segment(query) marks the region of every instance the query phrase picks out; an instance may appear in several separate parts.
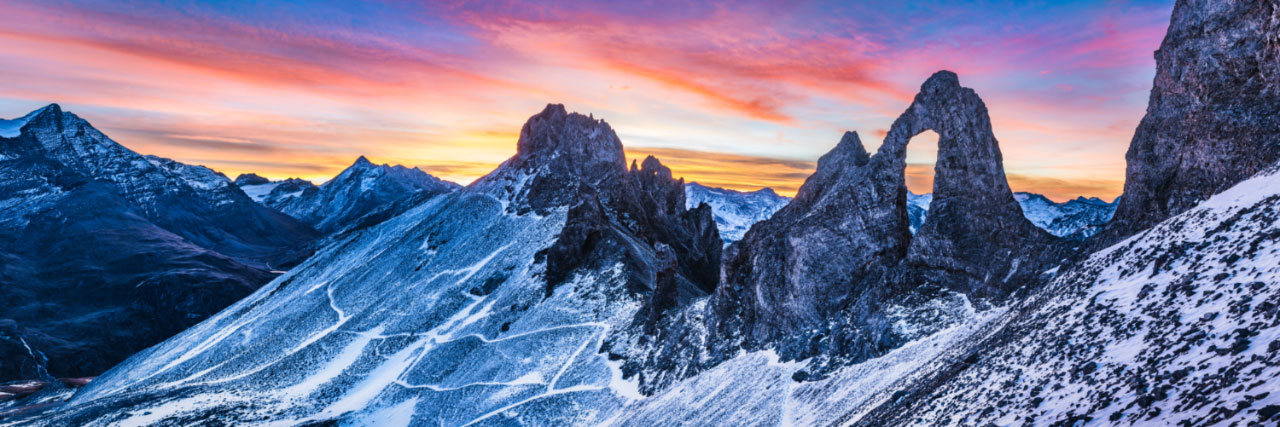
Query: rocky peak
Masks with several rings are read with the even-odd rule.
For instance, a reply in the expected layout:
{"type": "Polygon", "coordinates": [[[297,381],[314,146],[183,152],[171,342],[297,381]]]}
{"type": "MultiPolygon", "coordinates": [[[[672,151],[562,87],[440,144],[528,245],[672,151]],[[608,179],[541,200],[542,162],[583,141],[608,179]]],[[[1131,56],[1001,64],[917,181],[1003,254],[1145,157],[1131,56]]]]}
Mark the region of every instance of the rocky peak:
{"type": "Polygon", "coordinates": [[[248,174],[241,174],[236,177],[233,182],[238,186],[262,185],[270,183],[270,180],[254,173],[250,173],[248,174]]]}
{"type": "Polygon", "coordinates": [[[889,328],[883,308],[906,300],[928,301],[944,288],[976,297],[1002,298],[1015,288],[1032,282],[1045,266],[1060,259],[1058,240],[1025,219],[1005,179],[999,147],[992,133],[986,107],[973,90],[961,87],[955,73],[940,71],[926,81],[912,104],[895,122],[877,153],[870,157],[854,132],[846,133],[834,149],[820,159],[817,171],[804,183],[793,202],[751,228],[740,242],[729,247],[724,261],[723,282],[714,296],[711,328],[718,329],[724,352],[771,346],[785,358],[831,357],[835,360],[857,361],[876,356],[912,338],[899,336],[889,328]],[[911,236],[905,181],[906,146],[912,137],[929,129],[939,133],[937,172],[930,213],[918,234],[911,236]]]}
{"type": "Polygon", "coordinates": [[[827,190],[848,180],[848,174],[865,165],[870,159],[870,155],[863,145],[857,133],[852,131],[847,131],[833,149],[819,158],[815,172],[809,177],[798,191],[795,199],[804,204],[810,203],[825,194],[827,190]]]}
{"type": "Polygon", "coordinates": [[[1042,271],[1036,266],[1026,264],[1025,256],[1053,246],[1055,239],[1025,218],[1008,185],[998,144],[994,136],[985,104],[972,89],[961,87],[955,73],[940,70],[926,81],[910,107],[895,121],[877,155],[893,167],[900,190],[905,193],[905,177],[906,147],[911,138],[927,130],[932,130],[939,135],[933,194],[929,215],[908,247],[907,264],[916,265],[927,281],[980,296],[1002,296],[1042,271]]]}
{"type": "Polygon", "coordinates": [[[610,126],[602,120],[575,113],[568,113],[561,104],[549,104],[543,111],[531,117],[523,126],[517,145],[517,153],[492,173],[478,180],[472,187],[497,192],[499,197],[514,201],[512,208],[521,212],[531,210],[542,212],[555,207],[566,207],[574,203],[583,192],[614,192],[627,168],[621,142],[610,126]]]}
{"type": "Polygon", "coordinates": [[[1146,114],[1138,126],[1126,156],[1127,164],[1124,192],[1113,221],[1094,243],[1100,248],[1186,210],[1280,160],[1280,7],[1273,1],[1235,0],[1183,0],[1176,2],[1168,32],[1155,56],[1157,68],[1146,114]]]}
{"type": "Polygon", "coordinates": [[[354,162],[351,167],[358,168],[370,168],[376,165],[370,161],[364,155],[360,155],[354,162]]]}

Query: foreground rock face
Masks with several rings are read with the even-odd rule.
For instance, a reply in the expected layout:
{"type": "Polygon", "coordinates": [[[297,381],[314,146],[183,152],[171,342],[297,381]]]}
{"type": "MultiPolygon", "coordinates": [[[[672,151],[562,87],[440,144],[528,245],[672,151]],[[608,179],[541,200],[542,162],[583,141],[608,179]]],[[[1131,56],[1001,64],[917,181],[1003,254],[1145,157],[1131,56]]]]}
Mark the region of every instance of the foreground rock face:
{"type": "Polygon", "coordinates": [[[1099,251],[1024,300],[1012,305],[1000,327],[954,348],[954,353],[935,362],[935,369],[923,378],[896,385],[905,399],[881,399],[880,407],[863,415],[847,414],[841,424],[856,420],[862,425],[952,424],[979,425],[1029,422],[1039,425],[1067,425],[1086,422],[1120,425],[1271,425],[1280,420],[1280,400],[1273,383],[1280,372],[1280,244],[1280,164],[1124,242],[1099,251]]]}
{"type": "Polygon", "coordinates": [[[1102,247],[1189,208],[1280,160],[1280,74],[1280,6],[1271,1],[1237,0],[1192,0],[1177,2],[1167,35],[1155,55],[1157,70],[1146,115],[1140,123],[1126,155],[1128,163],[1124,193],[1111,226],[1098,237],[1102,247]]]}

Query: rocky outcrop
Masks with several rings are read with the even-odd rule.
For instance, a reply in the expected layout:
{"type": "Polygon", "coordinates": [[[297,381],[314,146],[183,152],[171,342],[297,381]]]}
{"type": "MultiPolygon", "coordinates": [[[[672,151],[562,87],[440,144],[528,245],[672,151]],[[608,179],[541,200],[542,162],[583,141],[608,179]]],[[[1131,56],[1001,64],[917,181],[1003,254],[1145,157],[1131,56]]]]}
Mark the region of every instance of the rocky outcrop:
{"type": "Polygon", "coordinates": [[[910,237],[906,225],[905,210],[896,209],[894,202],[900,195],[892,179],[876,179],[870,156],[855,133],[846,134],[834,149],[819,159],[817,170],[800,188],[795,199],[768,219],[753,226],[741,241],[728,249],[723,270],[723,282],[712,301],[720,324],[716,328],[740,337],[747,346],[774,341],[795,331],[826,329],[841,308],[868,288],[859,285],[870,278],[881,277],[904,256],[910,237]]]}
{"type": "Polygon", "coordinates": [[[1126,156],[1127,166],[1124,193],[1112,222],[1097,238],[1096,246],[1103,247],[1183,211],[1280,160],[1280,6],[1274,1],[1238,0],[1183,0],[1176,3],[1168,32],[1155,56],[1157,69],[1146,115],[1138,126],[1126,156]]]}
{"type": "Polygon", "coordinates": [[[241,174],[234,179],[233,183],[241,187],[255,185],[260,185],[267,184],[271,182],[269,179],[253,173],[241,174]]]}
{"type": "Polygon", "coordinates": [[[547,269],[544,275],[547,295],[579,269],[595,270],[616,262],[624,263],[633,291],[648,293],[655,287],[655,278],[661,268],[656,262],[653,246],[661,243],[674,253],[676,277],[681,301],[709,293],[718,283],[721,242],[708,206],[686,209],[683,180],[674,179],[670,170],[651,156],[627,170],[621,142],[606,122],[586,116],[567,113],[562,105],[549,105],[544,111],[530,118],[522,130],[516,154],[492,173],[472,185],[481,191],[494,190],[499,194],[509,194],[508,209],[517,212],[547,213],[551,210],[570,206],[565,225],[555,243],[545,251],[547,269]]]}
{"type": "Polygon", "coordinates": [[[1066,251],[1059,241],[1027,220],[1010,191],[985,105],[971,89],[961,87],[954,73],[942,71],[927,79],[912,105],[897,119],[877,154],[871,157],[854,133],[845,134],[838,146],[819,160],[817,171],[804,183],[793,202],[752,228],[725,256],[724,280],[713,301],[713,328],[724,338],[723,352],[774,346],[787,359],[823,355],[846,361],[866,360],[913,338],[892,332],[885,306],[923,304],[952,291],[976,299],[1000,301],[1015,289],[1035,282],[1041,272],[1058,261],[1066,251]],[[937,168],[930,214],[913,237],[908,214],[905,169],[906,146],[912,137],[929,129],[939,133],[937,168]]]}
{"type": "Polygon", "coordinates": [[[543,213],[555,208],[577,204],[579,195],[589,193],[616,194],[622,183],[622,177],[627,171],[622,145],[616,134],[606,122],[582,115],[568,113],[562,104],[549,104],[543,111],[533,116],[523,125],[517,145],[517,153],[488,175],[476,181],[472,186],[509,197],[508,210],[519,213],[531,211],[543,213]]]}
{"type": "Polygon", "coordinates": [[[1039,259],[1038,255],[1057,245],[1055,239],[1025,218],[1007,183],[1000,152],[985,105],[973,90],[961,87],[954,73],[943,71],[935,74],[925,82],[912,105],[894,123],[876,157],[887,162],[888,170],[881,169],[881,179],[890,178],[885,172],[897,174],[892,179],[902,195],[896,205],[905,213],[905,191],[904,176],[907,144],[912,137],[927,130],[933,130],[939,135],[938,152],[930,213],[912,240],[904,263],[911,267],[908,282],[928,282],[981,298],[999,298],[1032,279],[1057,259],[1039,259]]]}

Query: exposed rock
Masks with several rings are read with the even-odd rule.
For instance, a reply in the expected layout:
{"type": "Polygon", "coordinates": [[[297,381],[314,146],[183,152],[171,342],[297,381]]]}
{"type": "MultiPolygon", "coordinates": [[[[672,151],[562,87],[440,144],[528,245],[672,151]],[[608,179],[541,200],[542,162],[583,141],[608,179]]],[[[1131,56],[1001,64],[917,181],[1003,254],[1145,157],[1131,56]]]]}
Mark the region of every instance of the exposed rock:
{"type": "Polygon", "coordinates": [[[628,266],[631,287],[638,292],[650,292],[656,270],[652,250],[654,244],[663,243],[676,254],[678,278],[684,299],[709,292],[718,283],[721,242],[708,206],[685,210],[683,180],[673,179],[670,169],[651,156],[627,170],[620,140],[606,122],[578,114],[567,114],[562,105],[549,105],[544,111],[532,117],[523,127],[516,154],[493,173],[474,184],[477,189],[511,189],[510,210],[543,212],[556,207],[571,206],[566,224],[557,240],[545,253],[547,264],[545,276],[548,294],[580,268],[593,270],[614,262],[621,262],[628,266]]]}
{"type": "Polygon", "coordinates": [[[913,137],[926,130],[933,130],[939,135],[937,160],[930,214],[912,240],[904,262],[915,270],[910,274],[931,283],[978,297],[1000,297],[1033,279],[1042,271],[1042,267],[1057,261],[1051,253],[1049,259],[1039,259],[1040,255],[1057,244],[1055,238],[1037,227],[1025,218],[1007,183],[998,144],[993,134],[986,106],[973,90],[961,87],[954,73],[943,71],[935,74],[925,82],[912,105],[894,123],[875,158],[888,162],[901,195],[896,204],[905,215],[905,191],[904,176],[907,142],[913,137]]]}
{"type": "Polygon", "coordinates": [[[741,241],[729,248],[725,258],[723,282],[712,301],[723,329],[741,337],[749,347],[777,339],[794,331],[807,331],[826,327],[837,311],[862,290],[855,286],[869,276],[879,277],[903,257],[910,238],[906,225],[905,212],[894,209],[893,199],[899,196],[893,180],[876,180],[871,176],[870,157],[855,132],[846,134],[834,149],[819,159],[817,170],[800,188],[795,199],[768,219],[753,226],[741,241]]]}
{"type": "Polygon", "coordinates": [[[541,112],[531,117],[523,126],[517,145],[517,153],[490,174],[476,181],[472,186],[484,190],[495,190],[502,194],[511,193],[509,209],[518,212],[536,211],[541,212],[576,203],[579,195],[585,192],[595,192],[609,195],[617,193],[626,170],[625,158],[620,140],[607,123],[584,115],[567,113],[563,105],[550,104],[541,112]]]}
{"type": "MultiPolygon", "coordinates": [[[[1037,282],[1039,274],[1066,255],[1059,241],[1026,219],[1008,187],[997,142],[993,136],[986,107],[972,90],[960,87],[956,75],[943,70],[927,80],[911,106],[898,118],[875,157],[868,154],[854,133],[847,133],[836,148],[819,160],[817,171],[804,183],[793,202],[753,228],[725,255],[724,282],[713,299],[714,321],[724,358],[740,347],[751,349],[774,346],[784,358],[824,357],[812,361],[815,368],[865,360],[914,338],[894,331],[884,309],[890,305],[916,306],[958,292],[974,299],[1001,300],[1016,288],[1037,282]],[[914,237],[911,233],[904,173],[907,142],[926,129],[939,133],[937,170],[930,213],[914,237]]],[[[918,322],[937,323],[917,315],[918,322]]]]}
{"type": "Polygon", "coordinates": [[[241,174],[236,177],[233,182],[238,186],[242,187],[252,185],[258,185],[267,184],[271,182],[270,180],[266,178],[253,173],[241,174]]]}
{"type": "Polygon", "coordinates": [[[1103,247],[1183,211],[1280,160],[1280,6],[1275,1],[1241,0],[1181,0],[1176,3],[1168,32],[1155,56],[1157,69],[1146,115],[1138,126],[1126,156],[1127,164],[1124,194],[1112,224],[1100,236],[1095,246],[1103,247]]]}

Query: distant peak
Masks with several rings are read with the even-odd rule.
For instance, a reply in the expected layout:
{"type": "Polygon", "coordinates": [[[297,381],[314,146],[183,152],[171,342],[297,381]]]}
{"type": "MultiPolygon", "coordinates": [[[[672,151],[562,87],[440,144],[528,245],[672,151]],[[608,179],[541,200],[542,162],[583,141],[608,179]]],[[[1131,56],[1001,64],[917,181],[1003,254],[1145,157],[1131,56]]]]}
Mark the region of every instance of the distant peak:
{"type": "Polygon", "coordinates": [[[59,105],[54,102],[38,109],[34,110],[19,118],[8,120],[0,119],[0,137],[9,138],[19,137],[21,129],[29,124],[33,123],[37,126],[60,126],[63,111],[59,105]]]}
{"type": "Polygon", "coordinates": [[[270,180],[255,173],[249,173],[247,174],[241,174],[236,177],[233,182],[238,186],[256,185],[269,184],[270,180]]]}
{"type": "Polygon", "coordinates": [[[779,197],[775,190],[770,187],[763,187],[753,193],[756,193],[770,196],[779,197]]]}
{"type": "Polygon", "coordinates": [[[355,161],[352,166],[357,166],[368,167],[375,165],[370,161],[364,155],[360,155],[355,161]]]}

